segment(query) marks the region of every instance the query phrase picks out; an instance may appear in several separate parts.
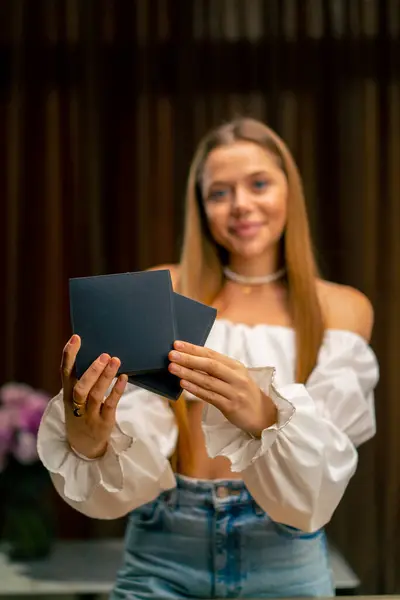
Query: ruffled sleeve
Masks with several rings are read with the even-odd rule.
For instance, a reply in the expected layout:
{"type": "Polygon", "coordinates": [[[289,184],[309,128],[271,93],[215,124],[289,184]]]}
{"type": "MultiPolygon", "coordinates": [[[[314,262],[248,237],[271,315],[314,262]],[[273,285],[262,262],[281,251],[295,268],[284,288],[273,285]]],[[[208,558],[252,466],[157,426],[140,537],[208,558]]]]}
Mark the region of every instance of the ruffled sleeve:
{"type": "Polygon", "coordinates": [[[161,491],[175,487],[176,481],[168,459],[175,449],[177,438],[177,426],[173,414],[166,401],[151,393],[128,384],[117,408],[117,424],[113,430],[107,451],[103,457],[93,460],[86,459],[72,450],[66,437],[63,399],[61,393],[51,400],[44,414],[40,425],[38,437],[38,452],[41,460],[50,473],[54,484],[58,492],[68,504],[89,517],[103,519],[114,519],[122,516],[137,507],[156,498],[161,491]]]}
{"type": "Polygon", "coordinates": [[[286,385],[278,388],[274,384],[275,368],[249,369],[251,376],[257,379],[261,388],[271,397],[278,409],[278,423],[262,432],[261,440],[254,439],[228,422],[214,407],[206,405],[203,416],[203,426],[208,452],[211,457],[222,455],[230,459],[233,471],[240,472],[249,490],[258,504],[276,521],[306,531],[316,531],[329,522],[357,466],[357,446],[373,437],[376,429],[373,394],[379,375],[377,360],[372,350],[362,338],[350,332],[332,330],[327,332],[316,367],[305,386],[297,384],[286,385]]]}

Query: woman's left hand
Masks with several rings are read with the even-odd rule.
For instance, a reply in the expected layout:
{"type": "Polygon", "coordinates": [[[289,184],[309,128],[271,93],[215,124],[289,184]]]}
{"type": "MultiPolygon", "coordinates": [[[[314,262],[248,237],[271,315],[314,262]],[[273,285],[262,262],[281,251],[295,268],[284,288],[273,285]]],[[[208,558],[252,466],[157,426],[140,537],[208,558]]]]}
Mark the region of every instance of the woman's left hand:
{"type": "Polygon", "coordinates": [[[214,406],[234,425],[253,436],[259,438],[263,430],[271,426],[277,422],[277,409],[273,402],[258,386],[251,378],[245,366],[239,362],[209,349],[184,342],[177,341],[169,355],[170,362],[169,371],[181,379],[181,387],[202,400],[214,406]]]}

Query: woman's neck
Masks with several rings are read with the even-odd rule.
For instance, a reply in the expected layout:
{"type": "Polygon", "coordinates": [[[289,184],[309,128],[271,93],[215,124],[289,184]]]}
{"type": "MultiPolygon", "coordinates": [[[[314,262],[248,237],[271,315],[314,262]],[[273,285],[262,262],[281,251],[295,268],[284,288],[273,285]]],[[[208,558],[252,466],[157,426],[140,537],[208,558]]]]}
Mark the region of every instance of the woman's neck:
{"type": "Polygon", "coordinates": [[[251,258],[252,259],[240,256],[231,256],[228,265],[231,271],[237,274],[248,277],[257,277],[272,274],[278,271],[283,266],[278,262],[277,252],[272,253],[267,256],[264,255],[251,258]]]}

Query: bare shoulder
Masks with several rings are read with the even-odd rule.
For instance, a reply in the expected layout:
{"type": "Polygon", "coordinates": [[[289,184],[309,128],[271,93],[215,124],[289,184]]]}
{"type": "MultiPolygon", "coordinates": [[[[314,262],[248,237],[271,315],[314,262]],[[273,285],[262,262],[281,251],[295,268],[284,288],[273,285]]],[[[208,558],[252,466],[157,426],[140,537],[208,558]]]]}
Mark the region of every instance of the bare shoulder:
{"type": "Polygon", "coordinates": [[[355,288],[321,280],[317,280],[317,287],[318,294],[326,319],[327,328],[347,330],[359,335],[369,342],[371,337],[374,320],[374,313],[372,305],[368,298],[361,292],[355,288]]]}
{"type": "Polygon", "coordinates": [[[172,283],[174,288],[176,287],[179,279],[179,264],[163,264],[161,265],[155,266],[148,269],[147,268],[148,271],[163,270],[169,270],[171,275],[172,283]]]}

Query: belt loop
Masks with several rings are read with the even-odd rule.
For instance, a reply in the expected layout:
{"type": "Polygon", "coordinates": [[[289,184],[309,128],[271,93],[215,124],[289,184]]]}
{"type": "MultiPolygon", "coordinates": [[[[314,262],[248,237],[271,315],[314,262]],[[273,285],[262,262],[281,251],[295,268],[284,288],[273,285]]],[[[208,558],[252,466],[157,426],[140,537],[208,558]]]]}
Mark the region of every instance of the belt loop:
{"type": "Polygon", "coordinates": [[[254,501],[253,500],[253,505],[254,511],[257,516],[263,516],[265,515],[265,511],[254,501]]]}
{"type": "Polygon", "coordinates": [[[169,507],[167,508],[173,509],[177,508],[178,502],[178,492],[177,487],[173,489],[169,490],[164,493],[164,503],[169,507]]]}
{"type": "Polygon", "coordinates": [[[217,498],[221,499],[226,498],[231,495],[231,490],[230,492],[229,486],[222,484],[217,484],[215,490],[217,498]]]}

